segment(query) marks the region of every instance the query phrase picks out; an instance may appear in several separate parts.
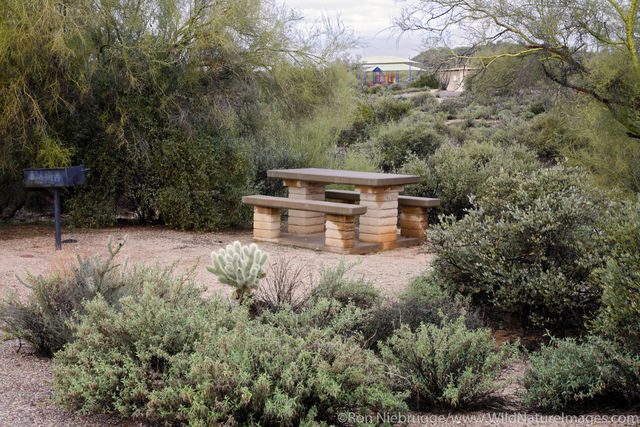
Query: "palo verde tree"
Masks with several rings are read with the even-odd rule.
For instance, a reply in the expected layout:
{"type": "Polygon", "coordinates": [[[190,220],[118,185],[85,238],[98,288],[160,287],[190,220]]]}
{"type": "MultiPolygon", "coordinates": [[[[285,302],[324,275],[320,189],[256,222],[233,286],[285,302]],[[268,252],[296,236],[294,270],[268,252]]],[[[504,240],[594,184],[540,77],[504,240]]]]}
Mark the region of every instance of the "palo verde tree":
{"type": "Polygon", "coordinates": [[[135,212],[142,221],[158,221],[177,228],[210,229],[241,223],[240,195],[250,185],[254,171],[250,152],[256,148],[256,106],[272,106],[280,113],[289,106],[305,114],[334,95],[326,65],[343,46],[345,29],[336,24],[327,31],[309,30],[302,35],[296,24],[301,17],[270,0],[8,0],[0,2],[0,213],[7,186],[19,187],[20,170],[33,166],[63,166],[73,162],[91,168],[90,185],[75,190],[66,200],[68,210],[75,225],[96,226],[111,223],[119,206],[135,212]],[[326,84],[306,96],[299,96],[278,77],[301,67],[324,75],[326,84]]]}
{"type": "Polygon", "coordinates": [[[394,24],[402,31],[427,31],[445,34],[467,34],[478,46],[501,41],[518,44],[522,48],[515,52],[476,57],[484,66],[500,58],[507,57],[535,55],[547,78],[565,87],[584,93],[607,107],[618,122],[624,126],[631,137],[640,138],[640,57],[638,51],[639,36],[638,23],[639,5],[637,0],[461,0],[416,0],[402,11],[394,24]]]}

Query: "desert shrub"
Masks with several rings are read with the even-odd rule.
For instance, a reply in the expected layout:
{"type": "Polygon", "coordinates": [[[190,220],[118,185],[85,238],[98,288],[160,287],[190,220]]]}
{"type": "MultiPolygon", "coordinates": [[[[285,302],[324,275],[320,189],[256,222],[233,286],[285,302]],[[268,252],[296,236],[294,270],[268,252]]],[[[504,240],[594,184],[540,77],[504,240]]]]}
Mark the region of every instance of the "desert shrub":
{"type": "MultiPolygon", "coordinates": [[[[229,305],[216,298],[205,302],[188,286],[173,287],[161,296],[155,292],[153,283],[147,283],[139,296],[122,298],[120,311],[116,311],[101,298],[89,302],[76,330],[76,340],[56,355],[54,362],[54,379],[58,401],[86,412],[114,413],[159,424],[213,425],[223,423],[279,425],[296,425],[302,422],[336,422],[338,411],[369,413],[406,410],[401,396],[392,392],[382,364],[372,352],[361,348],[355,341],[321,328],[309,327],[302,335],[260,320],[250,320],[246,307],[229,305]]],[[[295,323],[296,314],[285,309],[269,316],[286,316],[295,323]]]]}
{"type": "Polygon", "coordinates": [[[396,100],[393,98],[386,96],[376,98],[378,99],[372,104],[373,112],[375,119],[378,123],[383,123],[391,121],[397,121],[409,112],[412,108],[412,103],[408,101],[396,100]]]}
{"type": "Polygon", "coordinates": [[[567,122],[572,120],[560,111],[560,105],[551,112],[537,115],[531,122],[531,128],[528,133],[528,137],[526,142],[529,147],[537,152],[539,156],[549,158],[558,157],[560,153],[568,147],[577,147],[585,144],[586,140],[581,140],[581,136],[574,133],[572,127],[567,122]]]}
{"type": "Polygon", "coordinates": [[[605,237],[611,250],[607,255],[606,264],[592,272],[592,280],[602,288],[602,303],[597,317],[591,326],[594,331],[604,335],[611,340],[620,342],[630,351],[636,354],[640,354],[640,208],[640,199],[634,202],[626,202],[616,207],[611,216],[612,220],[607,222],[605,233],[605,237]]]}
{"type": "Polygon", "coordinates": [[[589,336],[582,343],[573,338],[558,339],[554,338],[549,345],[544,345],[539,351],[530,355],[530,363],[525,372],[522,383],[526,389],[524,396],[524,402],[532,407],[555,411],[575,409],[577,405],[598,401],[604,401],[627,404],[637,401],[640,397],[640,359],[621,350],[616,343],[593,336],[589,336]]]}
{"type": "Polygon", "coordinates": [[[454,215],[459,218],[471,207],[470,196],[481,194],[484,190],[487,179],[500,173],[516,173],[530,171],[539,167],[535,154],[521,146],[512,146],[502,147],[489,143],[477,143],[471,142],[460,146],[448,143],[441,146],[426,160],[413,156],[404,164],[401,171],[405,173],[418,175],[422,178],[418,184],[406,186],[406,194],[415,196],[440,198],[441,206],[437,209],[431,209],[431,220],[435,221],[438,214],[454,215]]]}
{"type": "Polygon", "coordinates": [[[504,367],[511,363],[517,355],[516,345],[506,344],[497,352],[489,329],[470,330],[465,327],[464,315],[446,322],[441,326],[434,324],[423,324],[413,333],[407,325],[403,325],[386,343],[379,346],[384,360],[397,370],[404,383],[418,395],[419,400],[430,406],[439,406],[461,408],[477,402],[497,388],[496,380],[504,367]]]}
{"type": "Polygon", "coordinates": [[[372,144],[378,148],[381,156],[381,161],[380,168],[386,172],[398,170],[412,153],[421,158],[425,158],[429,156],[444,142],[444,138],[435,131],[430,123],[420,120],[420,116],[415,117],[406,117],[399,121],[390,123],[385,126],[380,128],[372,140],[372,144]]]}
{"type": "Polygon", "coordinates": [[[429,93],[419,93],[411,98],[414,108],[418,108],[422,111],[429,112],[433,111],[437,108],[438,104],[437,100],[434,96],[429,93]]]}
{"type": "Polygon", "coordinates": [[[295,258],[291,257],[280,257],[271,261],[266,270],[266,276],[261,282],[255,294],[255,300],[258,307],[272,311],[279,311],[289,306],[294,312],[300,311],[306,304],[310,296],[313,280],[313,276],[308,265],[295,263],[295,258]]]}
{"type": "Polygon", "coordinates": [[[433,324],[441,326],[444,322],[464,316],[465,324],[469,329],[476,329],[482,326],[482,322],[475,313],[470,312],[468,299],[459,294],[452,295],[442,283],[442,280],[430,272],[411,281],[407,290],[397,298],[374,307],[368,312],[364,323],[360,326],[365,340],[369,346],[376,348],[378,342],[382,342],[393,335],[396,330],[405,325],[413,332],[422,324],[433,324]]]}
{"type": "Polygon", "coordinates": [[[423,73],[418,79],[413,81],[410,86],[415,88],[428,87],[426,88],[437,89],[440,85],[440,81],[435,74],[423,73]]]}
{"type": "Polygon", "coordinates": [[[368,342],[362,331],[369,318],[370,310],[358,307],[352,302],[343,303],[334,298],[319,297],[313,298],[296,313],[291,306],[283,305],[279,311],[263,311],[258,318],[261,322],[266,323],[293,335],[306,336],[313,330],[321,329],[325,335],[331,337],[338,335],[353,339],[364,346],[368,342]]]}
{"type": "Polygon", "coordinates": [[[469,106],[464,110],[462,114],[461,113],[462,118],[471,119],[487,119],[491,118],[492,112],[491,108],[492,107],[474,104],[469,106]]]}
{"type": "Polygon", "coordinates": [[[474,303],[491,306],[517,316],[524,325],[544,326],[581,327],[585,317],[598,307],[601,292],[590,277],[595,268],[603,267],[603,256],[607,251],[602,238],[602,221],[608,217],[609,205],[604,194],[591,188],[588,175],[582,170],[557,166],[528,173],[514,174],[503,173],[486,181],[482,194],[465,217],[459,220],[451,216],[429,230],[428,236],[437,257],[434,261],[435,269],[455,290],[472,297],[474,303]]]}
{"type": "Polygon", "coordinates": [[[455,119],[459,113],[463,111],[467,105],[465,100],[461,97],[449,97],[442,100],[436,110],[438,112],[443,112],[447,114],[447,119],[455,119]]]}
{"type": "Polygon", "coordinates": [[[545,112],[547,109],[547,105],[542,101],[535,101],[529,105],[528,111],[529,111],[535,115],[541,114],[545,112]]]}
{"type": "Polygon", "coordinates": [[[344,305],[351,304],[363,309],[369,309],[376,306],[381,303],[382,297],[379,290],[374,286],[372,281],[368,280],[362,275],[355,277],[347,277],[346,275],[355,264],[348,265],[343,257],[335,267],[328,267],[322,270],[320,276],[318,283],[311,293],[312,301],[322,298],[334,299],[344,305]]]}
{"type": "Polygon", "coordinates": [[[22,283],[32,291],[24,302],[17,295],[11,294],[0,302],[0,321],[3,329],[8,335],[28,342],[38,354],[50,357],[72,339],[72,322],[76,314],[84,312],[84,304],[101,294],[106,304],[114,305],[122,295],[132,290],[124,275],[113,262],[124,242],[113,248],[109,240],[109,255],[105,260],[98,256],[83,258],[78,256],[77,264],[72,266],[68,273],[58,272],[48,277],[28,275],[22,283]]]}
{"type": "MultiPolygon", "coordinates": [[[[117,212],[135,213],[141,222],[161,222],[180,229],[209,230],[244,224],[248,211],[241,206],[239,197],[253,186],[260,187],[264,171],[276,162],[307,166],[317,165],[330,158],[338,132],[354,106],[354,77],[341,65],[330,59],[350,41],[338,35],[328,46],[315,36],[300,37],[284,8],[274,8],[265,0],[248,0],[243,2],[202,0],[196,8],[183,7],[183,0],[141,0],[134,3],[122,0],[89,4],[80,2],[61,4],[38,0],[28,9],[18,0],[0,2],[0,52],[0,78],[4,83],[0,90],[0,176],[10,175],[13,188],[21,182],[19,171],[25,167],[81,164],[92,169],[86,186],[70,192],[67,204],[74,226],[101,226],[114,224],[117,212]],[[266,153],[276,140],[285,146],[271,159],[256,165],[252,160],[266,153]]],[[[15,202],[0,199],[0,211],[12,212],[15,202]]],[[[10,189],[0,183],[0,193],[10,189]]]]}
{"type": "Polygon", "coordinates": [[[160,187],[155,190],[155,198],[147,201],[152,205],[142,208],[156,211],[163,223],[173,228],[203,231],[223,228],[243,223],[248,216],[248,211],[241,203],[241,197],[246,192],[247,184],[252,172],[251,165],[242,152],[238,141],[228,136],[204,135],[200,138],[189,140],[187,138],[174,141],[166,141],[156,153],[158,157],[153,160],[154,174],[160,187]]]}
{"type": "Polygon", "coordinates": [[[507,147],[514,145],[521,145],[528,148],[539,156],[540,154],[532,146],[532,139],[536,137],[532,132],[532,128],[531,123],[521,119],[515,119],[504,122],[492,132],[488,139],[489,141],[498,146],[507,147]]]}

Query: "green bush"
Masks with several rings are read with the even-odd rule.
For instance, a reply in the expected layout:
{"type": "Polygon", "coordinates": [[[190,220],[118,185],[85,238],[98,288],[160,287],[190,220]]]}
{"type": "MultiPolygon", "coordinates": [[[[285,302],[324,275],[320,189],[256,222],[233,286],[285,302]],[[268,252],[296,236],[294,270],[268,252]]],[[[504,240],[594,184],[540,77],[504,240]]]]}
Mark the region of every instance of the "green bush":
{"type": "Polygon", "coordinates": [[[397,100],[387,96],[383,96],[378,98],[373,104],[373,112],[375,119],[378,123],[383,123],[391,121],[397,121],[408,113],[412,108],[412,103],[408,101],[397,100]]]}
{"type": "Polygon", "coordinates": [[[576,135],[571,127],[567,122],[571,119],[565,115],[560,111],[561,107],[557,106],[552,112],[537,115],[531,122],[531,128],[528,133],[528,139],[527,146],[536,151],[540,157],[553,158],[558,157],[560,153],[568,147],[577,147],[587,143],[578,135],[576,135]]]}
{"type": "Polygon", "coordinates": [[[424,87],[435,89],[439,88],[440,84],[440,81],[435,74],[423,73],[418,79],[413,81],[410,86],[419,88],[424,87]]]}
{"type": "Polygon", "coordinates": [[[612,215],[612,220],[608,222],[605,231],[606,239],[611,250],[606,259],[606,265],[593,271],[592,280],[602,288],[602,304],[597,317],[591,325],[593,331],[602,334],[611,340],[620,342],[630,351],[640,355],[640,202],[639,198],[635,203],[627,202],[617,206],[612,215]]]}
{"type": "Polygon", "coordinates": [[[464,315],[446,322],[441,326],[433,324],[423,324],[414,333],[407,325],[403,325],[386,343],[380,346],[383,359],[396,369],[403,383],[416,393],[420,401],[424,401],[427,405],[460,408],[478,402],[498,387],[496,381],[502,369],[514,361],[517,355],[516,345],[504,344],[499,352],[495,350],[495,344],[489,329],[468,330],[465,326],[464,315]]]}
{"type": "Polygon", "coordinates": [[[487,179],[500,173],[519,173],[533,170],[539,167],[535,154],[521,146],[512,146],[502,147],[489,143],[479,143],[471,142],[460,146],[450,143],[444,144],[436,150],[434,154],[425,160],[412,155],[401,169],[402,173],[420,175],[420,183],[405,187],[405,194],[422,197],[435,197],[441,199],[441,207],[431,210],[431,220],[435,221],[438,214],[454,215],[460,219],[467,209],[471,208],[470,196],[483,194],[487,179]]]}
{"type": "Polygon", "coordinates": [[[444,99],[440,102],[436,111],[446,113],[448,119],[454,119],[464,110],[467,105],[465,99],[461,97],[449,97],[444,99]]]}
{"type": "Polygon", "coordinates": [[[466,326],[470,329],[476,329],[482,326],[482,322],[474,313],[470,313],[468,299],[459,294],[451,295],[443,284],[441,279],[432,274],[432,272],[411,281],[408,289],[397,298],[374,307],[367,313],[366,318],[361,327],[364,338],[369,346],[376,348],[378,342],[382,342],[393,335],[396,330],[405,325],[413,332],[422,324],[430,324],[441,325],[446,321],[464,316],[466,326]]]}
{"type": "MultiPolygon", "coordinates": [[[[297,166],[325,165],[331,160],[337,137],[355,106],[354,78],[342,64],[329,60],[349,41],[339,36],[314,62],[309,60],[317,38],[301,38],[289,24],[288,12],[261,0],[233,1],[201,0],[195,8],[182,7],[183,0],[102,1],[89,6],[82,2],[66,3],[63,8],[46,0],[34,0],[33,7],[24,8],[22,0],[6,0],[0,4],[0,61],[0,180],[0,192],[3,196],[21,183],[18,171],[26,167],[81,164],[92,169],[85,185],[70,192],[66,201],[73,225],[97,227],[114,224],[118,213],[134,213],[141,222],[160,222],[179,229],[210,230],[245,224],[248,211],[240,203],[240,197],[252,187],[272,187],[264,182],[264,171],[275,163],[297,166]],[[254,164],[274,147],[274,158],[254,164]],[[5,185],[5,175],[12,181],[5,185]]],[[[12,215],[16,205],[12,197],[0,197],[0,215],[12,215]]],[[[383,109],[380,114],[394,116],[406,108],[395,104],[383,109]]],[[[22,204],[23,195],[16,193],[17,205],[22,204]]]]}
{"type": "Polygon", "coordinates": [[[252,168],[238,141],[228,136],[204,135],[200,139],[190,140],[164,141],[153,162],[153,174],[158,183],[154,199],[144,199],[150,206],[144,208],[156,211],[163,223],[172,228],[202,231],[218,229],[246,222],[250,212],[241,204],[241,196],[246,193],[252,168]]]}
{"type": "Polygon", "coordinates": [[[76,314],[84,312],[84,304],[99,295],[110,305],[115,305],[121,296],[132,291],[131,283],[128,282],[124,273],[118,270],[118,266],[113,264],[113,260],[123,246],[122,242],[114,250],[109,241],[109,256],[104,260],[99,256],[88,258],[78,257],[77,265],[73,265],[69,274],[59,273],[47,277],[27,275],[26,281],[21,281],[24,285],[32,290],[26,301],[21,301],[17,295],[13,294],[0,301],[0,326],[10,336],[21,339],[31,344],[38,354],[50,357],[72,339],[72,323],[76,314]]]}
{"type": "MultiPolygon", "coordinates": [[[[53,369],[57,400],[87,413],[98,412],[118,414],[159,424],[215,425],[221,423],[234,424],[297,425],[303,422],[321,422],[336,423],[338,412],[349,411],[366,414],[406,410],[402,395],[391,392],[383,365],[372,352],[361,348],[355,340],[342,337],[329,329],[310,326],[285,328],[261,319],[251,320],[245,307],[232,306],[216,298],[209,301],[202,300],[191,286],[174,286],[161,294],[157,292],[153,283],[146,283],[141,294],[121,299],[121,310],[116,311],[100,297],[88,303],[75,332],[75,341],[55,356],[53,369]]],[[[267,314],[286,323],[299,325],[297,314],[287,310],[267,314]]]]}
{"type": "Polygon", "coordinates": [[[521,381],[527,392],[523,395],[525,404],[537,408],[556,411],[571,409],[575,410],[577,405],[598,401],[606,401],[626,404],[630,404],[640,398],[640,358],[624,352],[614,342],[591,336],[583,342],[578,342],[574,338],[552,339],[550,345],[544,345],[539,351],[530,355],[530,362],[521,381]]]}
{"type": "Polygon", "coordinates": [[[379,150],[381,157],[381,162],[380,166],[383,171],[388,172],[397,170],[405,163],[412,153],[421,158],[425,158],[429,156],[444,142],[444,138],[434,130],[431,123],[422,121],[419,115],[415,117],[406,117],[397,122],[393,122],[379,128],[377,134],[373,136],[372,143],[379,150]]]}
{"type": "Polygon", "coordinates": [[[355,264],[348,265],[342,257],[338,265],[323,269],[318,283],[311,293],[312,301],[322,298],[327,298],[336,300],[344,305],[351,304],[362,309],[369,309],[377,306],[382,302],[382,297],[379,290],[374,286],[372,281],[367,280],[363,275],[353,278],[345,276],[348,272],[355,264]]]}
{"type": "Polygon", "coordinates": [[[428,237],[437,256],[433,264],[437,272],[457,291],[472,297],[473,302],[485,306],[491,306],[515,316],[525,325],[569,328],[570,326],[581,328],[586,316],[592,314],[599,304],[601,291],[591,278],[591,274],[595,269],[603,266],[603,256],[607,251],[602,235],[602,225],[609,215],[609,205],[604,194],[592,189],[588,175],[582,170],[557,166],[528,173],[514,174],[503,173],[486,181],[482,195],[474,202],[474,206],[463,219],[457,220],[451,216],[429,230],[428,237]]]}
{"type": "Polygon", "coordinates": [[[420,93],[410,98],[412,102],[414,107],[426,112],[433,112],[437,107],[439,103],[435,97],[429,93],[420,93]]]}

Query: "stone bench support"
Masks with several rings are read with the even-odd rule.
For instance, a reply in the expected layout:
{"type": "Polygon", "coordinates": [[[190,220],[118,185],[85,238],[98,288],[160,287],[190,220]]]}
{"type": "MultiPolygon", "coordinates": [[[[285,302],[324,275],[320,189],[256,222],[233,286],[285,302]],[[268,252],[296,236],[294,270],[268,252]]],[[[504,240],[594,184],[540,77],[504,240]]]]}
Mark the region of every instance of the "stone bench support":
{"type": "Polygon", "coordinates": [[[407,237],[417,237],[422,238],[426,237],[425,231],[428,226],[428,208],[403,206],[400,206],[400,225],[401,235],[407,237]]]}
{"type": "Polygon", "coordinates": [[[277,240],[280,236],[280,218],[282,209],[298,210],[304,213],[315,213],[326,214],[326,232],[324,223],[322,223],[322,231],[325,231],[325,246],[341,249],[353,248],[355,244],[355,222],[356,216],[361,215],[367,212],[367,207],[313,200],[276,197],[255,195],[243,197],[242,202],[254,206],[254,227],[253,232],[254,238],[264,240],[277,240]]]}
{"type": "Polygon", "coordinates": [[[395,247],[397,236],[397,226],[398,202],[399,192],[403,190],[403,186],[355,186],[356,192],[359,193],[360,206],[366,206],[367,210],[366,214],[362,215],[359,222],[359,239],[364,242],[379,243],[382,250],[389,249],[395,247]]]}
{"type": "Polygon", "coordinates": [[[254,238],[271,239],[276,239],[280,237],[281,209],[257,206],[254,207],[253,234],[254,238]]]}
{"type": "Polygon", "coordinates": [[[343,248],[350,248],[354,247],[355,241],[355,216],[335,215],[327,214],[326,217],[325,245],[330,247],[343,248]]]}
{"type": "MultiPolygon", "coordinates": [[[[288,212],[288,233],[304,235],[309,234],[322,233],[325,229],[325,221],[323,213],[290,209],[288,212]]],[[[284,185],[288,187],[288,197],[292,199],[325,201],[325,184],[319,183],[313,183],[296,180],[283,180],[284,185]]]]}

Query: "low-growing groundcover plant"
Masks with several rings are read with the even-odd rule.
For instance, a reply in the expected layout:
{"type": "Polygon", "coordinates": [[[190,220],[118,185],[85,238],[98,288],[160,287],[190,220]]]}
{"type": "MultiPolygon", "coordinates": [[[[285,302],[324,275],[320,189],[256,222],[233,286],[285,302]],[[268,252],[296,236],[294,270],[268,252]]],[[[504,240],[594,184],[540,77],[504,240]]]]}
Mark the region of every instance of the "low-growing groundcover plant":
{"type": "MultiPolygon", "coordinates": [[[[73,341],[54,357],[54,381],[57,401],[87,413],[96,412],[112,413],[162,424],[214,425],[220,423],[275,425],[297,425],[306,421],[335,422],[338,412],[347,410],[360,413],[403,412],[406,408],[402,393],[393,392],[384,365],[373,352],[362,348],[354,338],[345,337],[326,327],[312,325],[306,328],[284,328],[259,318],[251,319],[246,305],[231,304],[216,298],[204,300],[193,284],[177,283],[160,293],[152,283],[146,283],[141,293],[123,298],[118,311],[99,297],[86,304],[86,313],[79,318],[73,341]]],[[[304,318],[304,312],[300,316],[290,311],[288,320],[296,322],[304,318]]]]}
{"type": "Polygon", "coordinates": [[[550,344],[542,347],[540,351],[530,355],[530,363],[525,372],[522,382],[527,391],[523,396],[525,404],[538,409],[557,411],[576,409],[580,406],[596,401],[602,401],[629,404],[640,400],[640,356],[630,354],[614,342],[595,336],[589,336],[581,342],[573,338],[558,339],[552,338],[550,344]]]}
{"type": "Polygon", "coordinates": [[[604,266],[603,260],[608,250],[602,231],[609,216],[610,203],[603,194],[591,188],[587,174],[581,170],[560,166],[513,175],[504,173],[489,179],[481,196],[474,200],[473,207],[464,218],[457,220],[452,216],[443,218],[441,224],[431,228],[427,234],[437,256],[433,264],[436,271],[455,291],[471,297],[474,304],[491,307],[515,316],[526,326],[584,328],[585,316],[591,315],[599,307],[601,290],[592,279],[592,272],[604,266]]]}
{"type": "Polygon", "coordinates": [[[423,324],[414,332],[406,325],[402,325],[386,343],[380,345],[380,350],[385,361],[396,370],[401,383],[415,392],[419,402],[425,402],[428,406],[461,407],[478,402],[498,387],[496,381],[502,369],[514,361],[518,354],[517,344],[506,343],[497,351],[489,329],[468,330],[465,324],[465,317],[462,315],[456,319],[445,321],[442,326],[435,324],[423,324]]]}

